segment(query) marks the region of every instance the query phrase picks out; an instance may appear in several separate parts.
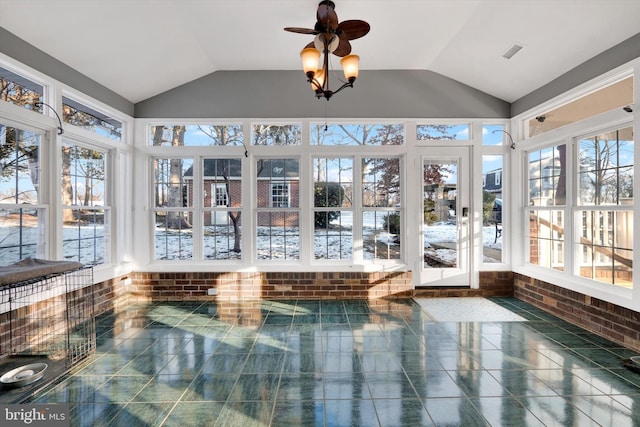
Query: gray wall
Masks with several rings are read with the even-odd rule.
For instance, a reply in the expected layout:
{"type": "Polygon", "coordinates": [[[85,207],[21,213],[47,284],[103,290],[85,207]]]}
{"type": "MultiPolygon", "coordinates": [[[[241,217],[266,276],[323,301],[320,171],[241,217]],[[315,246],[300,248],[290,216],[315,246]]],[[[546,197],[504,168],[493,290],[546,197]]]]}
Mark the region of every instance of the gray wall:
{"type": "Polygon", "coordinates": [[[128,100],[77,71],[12,34],[0,26],[0,52],[49,76],[83,93],[101,101],[117,110],[129,115],[134,115],[134,105],[128,100]]]}
{"type": "Polygon", "coordinates": [[[221,71],[213,73],[136,104],[135,116],[139,118],[168,117],[185,118],[241,118],[245,117],[266,118],[344,117],[349,118],[508,118],[510,111],[509,103],[431,71],[380,70],[362,71],[353,88],[346,88],[329,101],[316,99],[302,71],[221,71]]]}
{"type": "Polygon", "coordinates": [[[640,33],[639,33],[583,63],[545,85],[531,92],[513,103],[511,109],[511,117],[515,116],[571,89],[603,74],[615,68],[640,57],[640,33]]]}

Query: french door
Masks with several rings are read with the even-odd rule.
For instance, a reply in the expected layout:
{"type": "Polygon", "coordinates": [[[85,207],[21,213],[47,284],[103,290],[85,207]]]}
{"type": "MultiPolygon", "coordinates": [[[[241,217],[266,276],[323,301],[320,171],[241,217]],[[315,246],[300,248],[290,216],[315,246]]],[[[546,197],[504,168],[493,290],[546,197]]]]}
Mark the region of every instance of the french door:
{"type": "Polygon", "coordinates": [[[470,286],[471,223],[470,219],[472,210],[470,206],[471,195],[470,170],[470,147],[465,147],[421,148],[418,178],[419,182],[418,188],[421,201],[421,233],[420,286],[470,286]]]}

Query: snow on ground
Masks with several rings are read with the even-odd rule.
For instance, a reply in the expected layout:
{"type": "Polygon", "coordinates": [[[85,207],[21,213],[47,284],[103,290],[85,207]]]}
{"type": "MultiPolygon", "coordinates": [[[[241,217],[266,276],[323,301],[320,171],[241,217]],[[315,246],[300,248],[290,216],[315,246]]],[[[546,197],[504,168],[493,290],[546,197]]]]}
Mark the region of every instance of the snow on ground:
{"type": "MultiPolygon", "coordinates": [[[[257,234],[256,255],[259,260],[273,259],[295,260],[300,258],[300,233],[297,227],[258,227],[257,234]]],[[[64,252],[70,260],[80,254],[80,262],[89,263],[102,260],[104,255],[101,246],[103,240],[101,227],[63,227],[64,252]]],[[[345,260],[351,259],[353,251],[352,230],[344,229],[317,230],[314,236],[314,255],[316,259],[345,260]]],[[[188,229],[179,231],[155,228],[155,259],[171,260],[192,259],[193,253],[192,231],[188,229]]],[[[27,256],[37,257],[36,247],[37,237],[39,232],[37,227],[25,227],[22,234],[18,233],[19,228],[12,226],[0,227],[0,248],[2,252],[1,265],[8,265],[18,261],[21,256],[17,247],[18,243],[32,242],[33,246],[23,247],[22,259],[27,256]]],[[[243,254],[233,251],[234,237],[231,227],[206,227],[203,240],[204,259],[219,260],[240,260],[243,254]]],[[[425,250],[432,250],[432,244],[443,243],[454,243],[456,239],[455,226],[445,223],[438,223],[425,228],[425,250]]],[[[390,248],[399,250],[399,240],[397,236],[369,227],[364,227],[363,234],[390,248]]],[[[483,227],[483,244],[486,249],[502,250],[502,237],[495,242],[495,228],[491,226],[483,227]]],[[[445,262],[456,262],[456,253],[454,249],[437,248],[434,255],[445,262]]],[[[364,259],[374,259],[374,245],[365,245],[364,259]]],[[[500,262],[494,258],[485,257],[485,262],[500,262]]]]}

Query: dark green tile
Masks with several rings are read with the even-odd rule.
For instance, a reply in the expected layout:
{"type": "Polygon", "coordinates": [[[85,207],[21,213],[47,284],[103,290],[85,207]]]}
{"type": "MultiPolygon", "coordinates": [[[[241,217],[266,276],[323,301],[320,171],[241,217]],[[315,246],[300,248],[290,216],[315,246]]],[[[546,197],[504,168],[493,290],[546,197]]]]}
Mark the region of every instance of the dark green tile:
{"type": "Polygon", "coordinates": [[[621,426],[626,425],[635,426],[640,425],[640,412],[624,405],[612,397],[600,395],[594,396],[583,396],[572,398],[571,403],[580,410],[597,423],[604,426],[611,425],[621,426]]]}
{"type": "Polygon", "coordinates": [[[104,402],[119,402],[119,403],[131,401],[135,396],[146,384],[152,378],[141,376],[117,376],[112,377],[97,389],[95,395],[95,402],[101,403],[104,402]]]}
{"type": "Polygon", "coordinates": [[[568,370],[548,370],[541,369],[529,371],[542,381],[558,394],[562,396],[598,395],[602,395],[605,393],[596,387],[596,383],[585,380],[581,378],[573,372],[568,370]]]}
{"type": "Polygon", "coordinates": [[[621,366],[622,362],[622,357],[605,349],[598,348],[588,349],[579,349],[572,349],[571,352],[576,355],[582,361],[585,367],[593,367],[616,368],[621,366]]]}
{"type": "Polygon", "coordinates": [[[247,358],[246,363],[243,368],[242,373],[280,373],[281,371],[284,358],[284,353],[266,353],[262,354],[258,353],[250,353],[247,358]]]}
{"type": "Polygon", "coordinates": [[[569,348],[598,348],[599,346],[595,343],[584,338],[584,337],[571,333],[548,333],[547,337],[569,348]]]}
{"type": "Polygon", "coordinates": [[[154,375],[159,373],[175,356],[171,355],[145,353],[137,357],[116,373],[118,375],[154,375]]]}
{"type": "Polygon", "coordinates": [[[362,373],[354,372],[349,373],[325,373],[323,377],[324,393],[325,397],[333,399],[370,399],[371,397],[370,386],[362,373]]]}
{"type": "Polygon", "coordinates": [[[195,377],[188,387],[185,393],[181,399],[183,401],[226,401],[228,398],[236,382],[238,374],[214,374],[212,375],[199,375],[195,377]]]}
{"type": "Polygon", "coordinates": [[[577,408],[568,400],[560,396],[529,396],[525,398],[516,398],[546,426],[597,426],[598,424],[584,413],[577,408]]]}
{"type": "MultiPolygon", "coordinates": [[[[468,370],[460,369],[452,372],[449,372],[455,382],[468,397],[493,397],[510,395],[508,389],[486,370],[468,370]]],[[[504,372],[513,372],[511,371],[501,371],[504,372]]]]}
{"type": "Polygon", "coordinates": [[[324,402],[325,425],[328,427],[350,426],[377,427],[381,426],[378,420],[374,404],[372,400],[335,400],[328,398],[324,402]]]}
{"type": "Polygon", "coordinates": [[[174,404],[169,402],[155,403],[146,403],[129,403],[111,419],[109,425],[114,426],[139,427],[159,426],[168,414],[174,404]]]}
{"type": "Polygon", "coordinates": [[[283,355],[284,361],[282,373],[289,373],[322,372],[323,368],[322,357],[322,353],[306,352],[288,352],[283,355]]]}
{"type": "Polygon", "coordinates": [[[75,427],[82,427],[107,426],[112,419],[123,409],[124,405],[112,403],[82,403],[71,406],[69,416],[69,425],[75,427]]]}
{"type": "Polygon", "coordinates": [[[324,401],[320,399],[318,400],[277,400],[274,407],[273,417],[271,425],[275,427],[280,426],[285,427],[298,426],[313,427],[311,426],[324,427],[324,401]]]}
{"type": "Polygon", "coordinates": [[[472,403],[466,398],[435,398],[423,399],[422,401],[435,426],[463,426],[468,427],[485,426],[489,425],[481,414],[472,403]]]}
{"type": "Polygon", "coordinates": [[[236,383],[231,391],[228,400],[231,401],[273,401],[276,395],[280,376],[277,374],[245,374],[239,375],[236,383]]]}
{"type": "Polygon", "coordinates": [[[269,426],[273,410],[274,402],[261,402],[253,401],[251,402],[230,402],[225,405],[220,412],[219,416],[214,425],[214,426],[219,427],[239,426],[246,427],[260,427],[269,426]]]}
{"type": "Polygon", "coordinates": [[[423,398],[444,397],[461,397],[465,394],[446,371],[427,371],[425,372],[407,372],[407,375],[419,397],[423,398]]]}
{"type": "MultiPolygon", "coordinates": [[[[511,395],[516,397],[523,396],[557,396],[557,393],[540,379],[528,370],[491,370],[490,373],[499,383],[503,391],[500,395],[504,396],[511,395]]],[[[561,375],[561,370],[556,371],[561,375]]]]}
{"type": "Polygon", "coordinates": [[[240,372],[246,361],[247,357],[247,353],[227,353],[225,354],[215,353],[202,363],[202,373],[207,374],[226,374],[236,372],[240,372]]]}
{"type": "Polygon", "coordinates": [[[544,427],[545,425],[537,418],[516,399],[511,397],[483,397],[479,398],[472,398],[470,399],[476,408],[487,420],[491,426],[518,427],[544,427]]]}
{"type": "Polygon", "coordinates": [[[387,372],[371,374],[365,372],[365,378],[371,394],[374,399],[380,398],[387,399],[418,398],[418,396],[411,382],[402,371],[394,373],[387,372]]]}
{"type": "Polygon", "coordinates": [[[432,426],[434,425],[428,413],[419,399],[373,399],[374,404],[379,422],[381,426],[404,426],[408,427],[419,426],[432,426]]]}
{"type": "Polygon", "coordinates": [[[178,401],[187,389],[192,380],[190,379],[186,379],[180,376],[162,375],[158,375],[150,380],[138,394],[134,397],[133,401],[138,402],[173,402],[178,401]]]}
{"type": "Polygon", "coordinates": [[[96,390],[110,378],[107,376],[72,376],[57,384],[50,388],[49,391],[32,400],[36,403],[81,403],[86,402],[90,403],[95,402],[95,398],[96,390]]]}
{"type": "Polygon", "coordinates": [[[177,427],[200,426],[213,426],[218,418],[221,411],[224,406],[223,402],[208,402],[178,402],[172,410],[162,426],[165,427],[177,427]]]}
{"type": "Polygon", "coordinates": [[[93,359],[81,370],[76,374],[81,375],[112,375],[116,373],[134,359],[137,355],[133,354],[115,354],[107,353],[99,356],[93,359]]]}
{"type": "Polygon", "coordinates": [[[321,323],[324,325],[345,325],[346,328],[349,328],[349,323],[347,315],[344,313],[326,313],[322,312],[321,317],[321,323]]]}
{"type": "Polygon", "coordinates": [[[323,395],[323,377],[321,374],[313,373],[287,374],[281,374],[277,395],[277,400],[311,400],[322,399],[323,395]]]}

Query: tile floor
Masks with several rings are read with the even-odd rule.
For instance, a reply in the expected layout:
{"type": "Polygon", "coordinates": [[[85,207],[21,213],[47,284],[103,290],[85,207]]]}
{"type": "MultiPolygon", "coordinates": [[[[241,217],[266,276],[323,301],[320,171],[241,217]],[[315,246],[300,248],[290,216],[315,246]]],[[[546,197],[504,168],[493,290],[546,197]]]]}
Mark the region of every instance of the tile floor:
{"type": "Polygon", "coordinates": [[[490,301],[522,317],[524,321],[463,321],[436,321],[415,301],[266,301],[241,304],[160,303],[128,307],[123,313],[102,315],[97,319],[98,351],[61,380],[33,398],[32,403],[71,403],[71,426],[329,426],[617,426],[636,426],[640,424],[640,376],[622,367],[621,360],[635,354],[512,298],[497,298],[490,301]]]}

